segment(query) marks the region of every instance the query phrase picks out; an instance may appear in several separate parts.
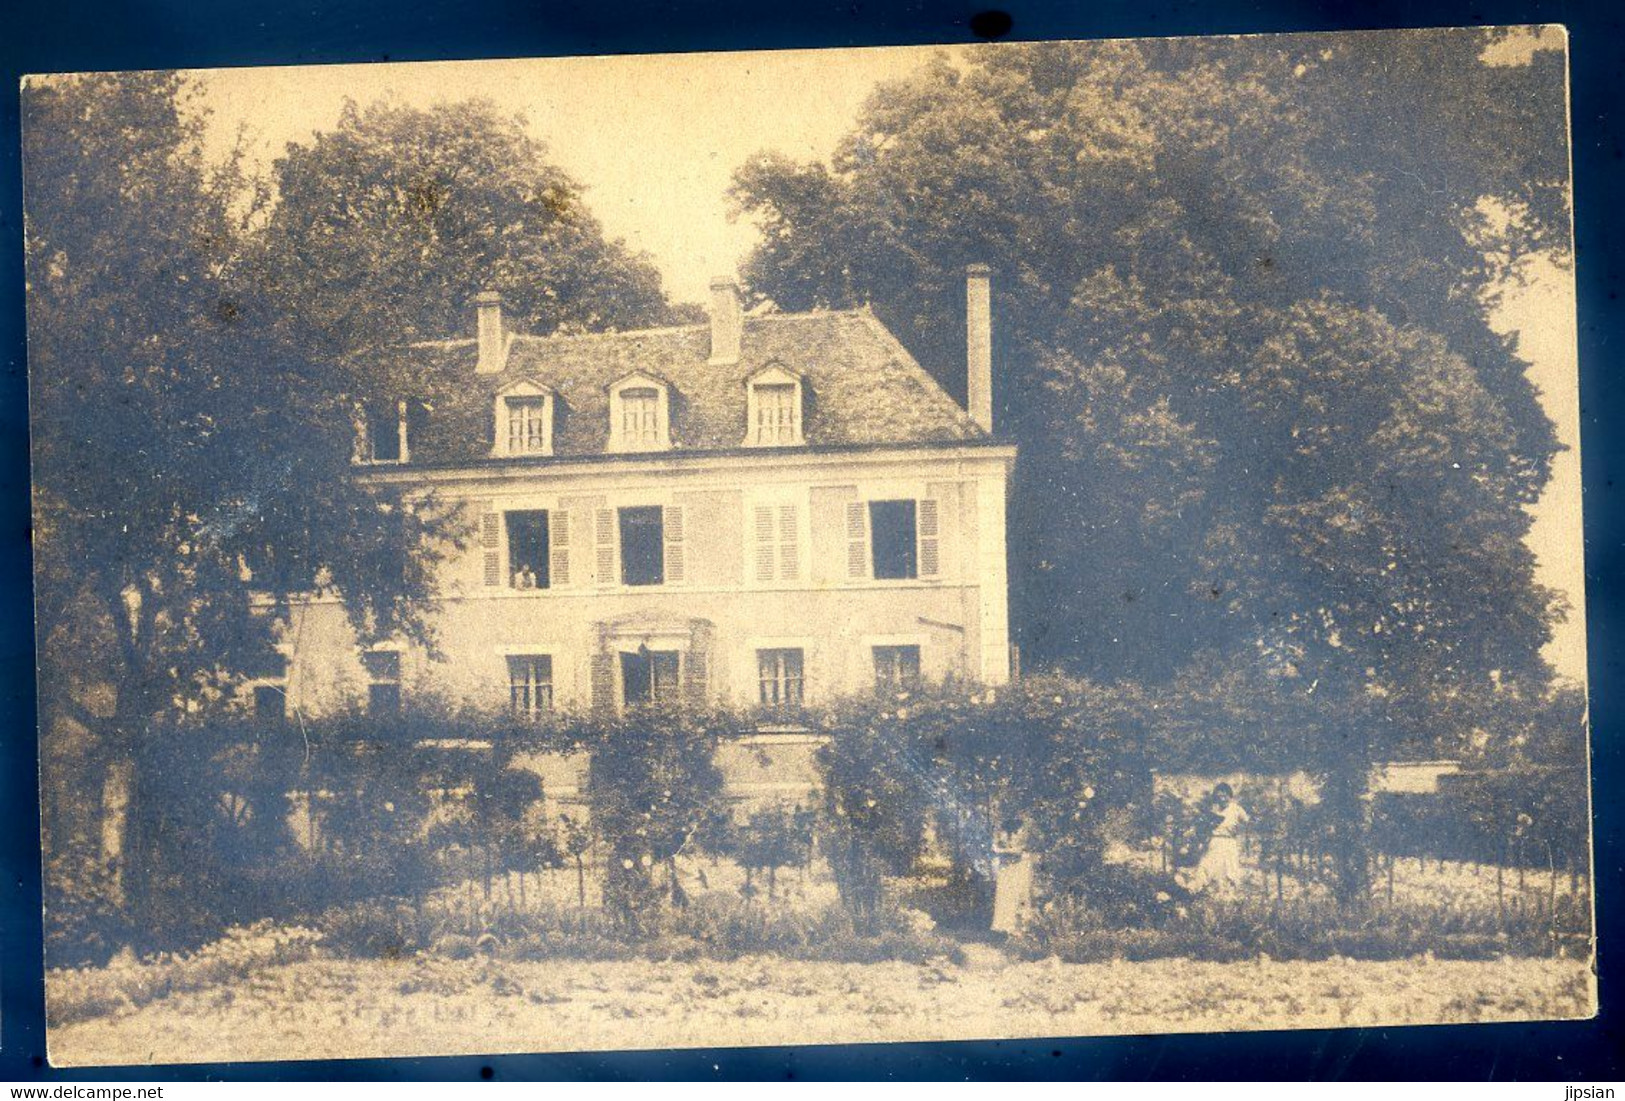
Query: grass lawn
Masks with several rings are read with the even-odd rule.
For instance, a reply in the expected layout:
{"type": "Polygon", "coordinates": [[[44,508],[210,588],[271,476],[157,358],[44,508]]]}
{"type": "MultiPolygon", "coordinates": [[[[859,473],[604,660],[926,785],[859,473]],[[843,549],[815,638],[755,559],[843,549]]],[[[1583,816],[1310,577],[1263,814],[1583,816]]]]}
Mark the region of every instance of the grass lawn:
{"type": "Polygon", "coordinates": [[[150,1004],[56,1027],[50,1032],[50,1059],[54,1065],[376,1057],[470,1053],[800,1044],[1497,1021],[1586,1017],[1595,1011],[1595,982],[1589,963],[1566,959],[1354,961],[1209,963],[1178,959],[1070,964],[1052,960],[1022,963],[989,946],[971,946],[966,964],[812,963],[753,957],[726,963],[449,960],[423,957],[394,961],[316,958],[259,969],[228,985],[160,998],[150,1004]]]}

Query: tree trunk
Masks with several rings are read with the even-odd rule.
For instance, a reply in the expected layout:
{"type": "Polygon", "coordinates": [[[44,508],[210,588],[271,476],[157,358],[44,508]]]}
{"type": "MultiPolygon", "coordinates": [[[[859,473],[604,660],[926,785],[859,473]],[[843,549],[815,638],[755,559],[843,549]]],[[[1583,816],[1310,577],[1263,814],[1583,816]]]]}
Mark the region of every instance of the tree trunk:
{"type": "Polygon", "coordinates": [[[1344,912],[1355,912],[1364,908],[1370,900],[1371,880],[1369,859],[1370,823],[1369,789],[1370,775],[1370,751],[1363,738],[1351,738],[1328,771],[1322,803],[1329,818],[1329,845],[1332,862],[1333,891],[1339,906],[1344,912]]]}

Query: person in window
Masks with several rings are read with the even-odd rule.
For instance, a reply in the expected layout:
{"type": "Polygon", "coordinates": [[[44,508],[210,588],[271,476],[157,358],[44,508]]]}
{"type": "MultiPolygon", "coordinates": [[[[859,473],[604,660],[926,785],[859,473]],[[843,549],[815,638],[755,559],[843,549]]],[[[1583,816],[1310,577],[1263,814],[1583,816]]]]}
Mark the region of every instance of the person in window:
{"type": "Polygon", "coordinates": [[[521,565],[515,576],[514,584],[517,589],[527,590],[536,588],[536,576],[529,564],[525,563],[521,565]]]}

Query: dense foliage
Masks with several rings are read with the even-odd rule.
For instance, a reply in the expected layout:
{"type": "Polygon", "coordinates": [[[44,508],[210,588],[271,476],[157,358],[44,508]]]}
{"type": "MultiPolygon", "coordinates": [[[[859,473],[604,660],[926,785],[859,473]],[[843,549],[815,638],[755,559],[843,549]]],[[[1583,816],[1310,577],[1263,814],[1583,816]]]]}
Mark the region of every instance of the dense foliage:
{"type": "MultiPolygon", "coordinates": [[[[1525,537],[1557,443],[1514,345],[1491,324],[1499,294],[1533,256],[1568,262],[1562,50],[1522,33],[1484,31],[1033,45],[944,59],[878,90],[829,165],[762,154],[736,174],[735,202],[765,233],[746,270],[754,292],[788,309],[870,303],[950,390],[963,392],[963,270],[972,261],[995,268],[996,424],[1023,449],[1010,512],[1013,620],[1029,664],[1056,663],[1107,682],[1125,678],[1184,694],[1239,694],[1272,703],[1253,715],[1263,744],[1300,743],[1298,761],[1332,777],[1353,837],[1371,761],[1405,751],[1459,752],[1475,725],[1499,737],[1546,694],[1550,672],[1540,653],[1563,602],[1537,582],[1525,537]],[[1516,63],[1490,62],[1514,45],[1524,47],[1516,63]]],[[[1351,849],[1349,894],[1361,891],[1351,849]]]]}
{"type": "Polygon", "coordinates": [[[569,179],[548,164],[520,125],[475,102],[419,112],[393,107],[347,110],[335,129],[287,152],[272,181],[245,178],[240,158],[212,161],[204,148],[206,107],[181,75],[137,73],[39,79],[24,94],[36,581],[48,845],[60,854],[54,877],[138,913],[148,896],[147,878],[184,876],[186,866],[160,867],[143,826],[173,813],[148,804],[181,781],[143,762],[204,768],[208,751],[148,744],[193,730],[186,717],[217,709],[238,677],[278,660],[270,648],[289,595],[320,589],[340,592],[358,636],[433,640],[428,609],[436,558],[461,544],[462,526],[431,501],[409,508],[394,492],[351,479],[353,394],[368,390],[367,360],[334,356],[371,340],[461,333],[468,301],[490,271],[534,325],[637,325],[668,316],[653,269],[604,237],[569,179]],[[102,791],[128,804],[132,833],[113,868],[100,863],[102,791]]]}

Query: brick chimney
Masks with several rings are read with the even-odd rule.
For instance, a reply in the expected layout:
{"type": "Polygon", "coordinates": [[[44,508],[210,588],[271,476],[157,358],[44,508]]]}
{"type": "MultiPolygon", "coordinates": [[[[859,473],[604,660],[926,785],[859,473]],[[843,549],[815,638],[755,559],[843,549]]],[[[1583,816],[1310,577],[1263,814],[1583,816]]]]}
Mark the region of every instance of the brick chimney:
{"type": "Polygon", "coordinates": [[[991,270],[986,264],[977,263],[967,266],[967,410],[974,421],[990,434],[993,430],[992,371],[992,345],[990,287],[991,270]]]}
{"type": "Polygon", "coordinates": [[[737,284],[731,279],[719,276],[710,282],[711,297],[710,314],[711,335],[709,363],[713,365],[735,364],[739,359],[741,351],[743,316],[737,284]]]}
{"type": "Polygon", "coordinates": [[[477,374],[499,374],[506,366],[510,340],[503,318],[503,301],[501,295],[493,290],[486,290],[475,297],[476,327],[478,355],[476,369],[477,374]]]}

